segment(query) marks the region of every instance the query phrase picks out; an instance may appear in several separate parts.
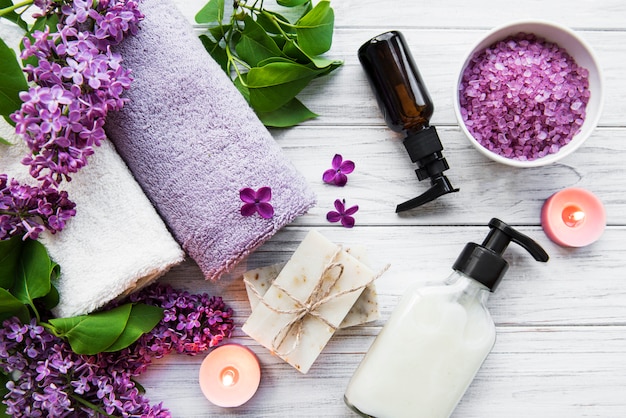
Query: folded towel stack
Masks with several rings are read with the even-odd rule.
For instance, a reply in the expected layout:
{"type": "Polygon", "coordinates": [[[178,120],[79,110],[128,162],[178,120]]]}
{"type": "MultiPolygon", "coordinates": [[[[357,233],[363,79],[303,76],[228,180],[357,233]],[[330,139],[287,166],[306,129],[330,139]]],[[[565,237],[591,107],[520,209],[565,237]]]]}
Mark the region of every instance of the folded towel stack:
{"type": "Polygon", "coordinates": [[[199,266],[207,279],[216,279],[229,270],[282,227],[307,211],[315,203],[315,197],[305,180],[290,162],[226,75],[207,53],[189,23],[169,0],[145,0],[139,5],[145,16],[138,34],[125,40],[118,48],[127,68],[132,68],[134,81],[127,95],[130,101],[121,112],[109,115],[105,128],[109,137],[143,189],[183,248],[199,266]],[[258,189],[262,187],[271,187],[274,217],[265,219],[257,215],[246,217],[240,213],[242,202],[238,192],[244,188],[258,189]]]}

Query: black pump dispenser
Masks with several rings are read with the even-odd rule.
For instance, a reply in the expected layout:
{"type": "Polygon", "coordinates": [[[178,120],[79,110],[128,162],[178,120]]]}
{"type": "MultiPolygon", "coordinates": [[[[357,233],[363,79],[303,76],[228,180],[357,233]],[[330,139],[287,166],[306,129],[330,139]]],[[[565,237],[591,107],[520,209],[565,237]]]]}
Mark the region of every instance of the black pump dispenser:
{"type": "Polygon", "coordinates": [[[493,218],[489,223],[490,231],[481,245],[471,242],[467,244],[453,265],[453,269],[460,272],[485,285],[493,292],[508,269],[508,262],[501,256],[511,241],[517,243],[525,249],[538,261],[547,263],[549,256],[540,245],[527,236],[521,233],[497,218],[493,218]]]}
{"type": "Polygon", "coordinates": [[[432,187],[423,194],[397,206],[396,213],[415,208],[431,201],[443,195],[457,191],[443,173],[450,167],[442,154],[443,147],[434,126],[429,126],[429,121],[434,111],[434,106],[402,34],[397,31],[390,31],[373,38],[361,46],[358,52],[359,59],[376,94],[379,106],[389,127],[396,132],[403,132],[406,136],[403,142],[412,162],[417,163],[416,173],[419,180],[430,178],[432,187]]]}

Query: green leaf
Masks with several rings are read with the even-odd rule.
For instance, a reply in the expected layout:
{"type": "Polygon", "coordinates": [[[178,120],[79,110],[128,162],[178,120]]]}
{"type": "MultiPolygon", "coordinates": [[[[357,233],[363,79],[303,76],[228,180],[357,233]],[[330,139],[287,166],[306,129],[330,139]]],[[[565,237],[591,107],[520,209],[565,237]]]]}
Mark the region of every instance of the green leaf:
{"type": "Polygon", "coordinates": [[[146,391],[143,385],[141,385],[141,383],[137,381],[133,378],[131,376],[131,380],[135,385],[140,394],[145,394],[146,392],[146,391]]]}
{"type": "Polygon", "coordinates": [[[261,67],[255,67],[250,69],[247,78],[247,83],[250,93],[250,104],[256,111],[263,112],[268,112],[273,111],[283,106],[291,100],[319,74],[320,70],[314,70],[300,64],[287,62],[273,62],[261,67]]]}
{"type": "MultiPolygon", "coordinates": [[[[28,24],[21,17],[21,16],[14,11],[4,14],[2,17],[18,25],[21,29],[28,30],[28,24]]],[[[13,2],[10,0],[0,0],[0,9],[2,9],[13,6],[13,2]]]]}
{"type": "Polygon", "coordinates": [[[296,98],[294,98],[282,107],[272,112],[256,112],[259,118],[265,126],[271,127],[282,128],[294,126],[300,123],[318,116],[318,115],[312,112],[296,98]]]}
{"type": "Polygon", "coordinates": [[[12,146],[13,144],[7,140],[1,137],[0,138],[0,144],[6,145],[8,146],[12,146]]]}
{"type": "Polygon", "coordinates": [[[315,57],[312,59],[312,63],[315,68],[322,70],[318,76],[322,76],[326,75],[335,70],[343,65],[343,61],[339,60],[329,60],[319,57],[315,57]]]}
{"type": "Polygon", "coordinates": [[[50,292],[51,286],[50,276],[53,270],[54,263],[52,263],[44,246],[36,240],[27,240],[24,244],[20,259],[17,266],[17,273],[14,284],[11,289],[11,293],[24,304],[33,306],[34,299],[46,296],[50,292]]]}
{"type": "Polygon", "coordinates": [[[163,317],[163,309],[155,306],[143,304],[136,304],[132,306],[128,321],[122,333],[114,343],[104,351],[113,352],[121,350],[129,346],[145,333],[151,331],[159,322],[163,317]]]}
{"type": "Polygon", "coordinates": [[[22,103],[19,97],[19,92],[29,89],[28,87],[25,76],[18,62],[15,52],[10,48],[6,44],[1,38],[0,40],[0,79],[3,81],[0,84],[0,115],[7,116],[19,109],[22,103]]]}
{"type": "Polygon", "coordinates": [[[7,240],[0,241],[0,287],[8,290],[12,287],[15,281],[17,267],[25,242],[19,237],[17,236],[7,240]]]}
{"type": "Polygon", "coordinates": [[[249,90],[246,83],[247,81],[247,73],[244,73],[234,79],[233,82],[235,86],[243,96],[248,103],[249,103],[250,99],[250,95],[249,90]]]}
{"type": "Polygon", "coordinates": [[[220,25],[212,27],[208,29],[208,33],[213,37],[213,39],[217,44],[221,40],[226,38],[226,36],[231,29],[232,29],[232,25],[228,24],[229,25],[220,25]]]}
{"type": "Polygon", "coordinates": [[[0,288],[0,322],[11,317],[16,316],[24,323],[28,323],[30,320],[30,316],[28,308],[24,304],[5,289],[0,288]]]}
{"type": "Polygon", "coordinates": [[[297,44],[297,43],[292,40],[288,40],[283,47],[283,53],[290,58],[295,61],[301,64],[306,65],[312,62],[312,60],[297,44]]]}
{"type": "Polygon", "coordinates": [[[309,55],[314,56],[322,54],[330,49],[332,41],[334,22],[334,12],[328,0],[322,0],[309,12],[296,22],[296,26],[297,39],[299,46],[309,55]]]}
{"type": "Polygon", "coordinates": [[[295,29],[290,25],[283,23],[284,22],[288,23],[289,21],[287,18],[280,14],[273,11],[268,10],[264,10],[264,13],[260,13],[256,15],[257,23],[267,32],[273,34],[281,34],[284,32],[290,34],[292,33],[295,34],[295,29]]]}
{"type": "Polygon", "coordinates": [[[228,57],[226,51],[220,47],[218,43],[211,40],[208,36],[204,35],[200,35],[200,39],[203,45],[207,51],[215,61],[219,64],[223,71],[228,72],[228,57]]]}
{"type": "Polygon", "coordinates": [[[289,58],[284,57],[280,56],[282,57],[271,57],[264,60],[258,63],[258,67],[262,67],[271,63],[275,63],[279,62],[284,63],[294,63],[294,60],[289,58]]]}
{"type": "Polygon", "coordinates": [[[43,304],[44,308],[49,311],[51,310],[58,305],[59,301],[60,300],[58,291],[56,287],[52,284],[51,285],[50,292],[45,296],[40,299],[43,304]]]}
{"type": "Polygon", "coordinates": [[[283,48],[284,53],[298,62],[306,65],[310,63],[316,68],[326,70],[319,75],[325,75],[344,64],[342,60],[333,60],[318,56],[310,56],[299,47],[298,44],[292,41],[288,41],[283,48]]]}
{"type": "Polygon", "coordinates": [[[270,57],[281,56],[282,52],[272,38],[266,32],[263,28],[247,14],[244,19],[245,28],[241,33],[241,37],[236,44],[235,49],[239,57],[248,63],[252,67],[257,66],[258,62],[270,57]]]}
{"type": "Polygon", "coordinates": [[[221,23],[224,17],[224,0],[210,0],[203,8],[199,10],[195,17],[195,21],[198,23],[207,23],[216,22],[221,23]]]}
{"type": "Polygon", "coordinates": [[[104,351],[114,343],[120,336],[126,327],[132,307],[132,304],[126,304],[107,311],[67,318],[53,318],[48,321],[54,328],[57,335],[67,339],[73,351],[78,354],[82,354],[93,355],[104,351]]]}
{"type": "Polygon", "coordinates": [[[311,1],[312,0],[277,0],[277,4],[278,4],[285,7],[292,7],[299,6],[311,1]]]}

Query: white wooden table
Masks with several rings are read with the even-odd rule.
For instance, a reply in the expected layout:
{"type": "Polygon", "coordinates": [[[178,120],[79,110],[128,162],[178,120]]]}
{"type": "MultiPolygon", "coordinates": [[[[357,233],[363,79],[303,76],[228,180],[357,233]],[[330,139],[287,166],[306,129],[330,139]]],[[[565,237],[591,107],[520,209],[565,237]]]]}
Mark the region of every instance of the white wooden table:
{"type": "MultiPolygon", "coordinates": [[[[309,181],[319,197],[317,206],[255,251],[241,271],[287,260],[310,228],[315,228],[339,244],[364,243],[375,266],[391,263],[392,267],[377,283],[382,318],[375,323],[337,332],[305,376],[250,339],[239,328],[251,312],[241,278],[237,273],[216,283],[205,282],[193,262],[186,262],[161,280],[180,288],[223,296],[236,312],[237,331],[232,341],[249,346],[257,355],[262,367],[262,381],[254,398],[242,407],[231,409],[216,408],[204,398],[198,385],[198,369],[204,356],[171,355],[155,363],[140,380],[152,402],[162,401],[176,417],[242,416],[257,417],[354,417],[342,399],[348,380],[410,282],[445,278],[466,241],[482,241],[491,217],[498,217],[536,239],[552,257],[546,265],[535,262],[516,245],[506,251],[512,268],[488,302],[497,327],[497,344],[456,410],[453,417],[626,417],[626,180],[624,176],[626,148],[626,3],[622,0],[587,1],[577,0],[500,2],[496,0],[417,2],[409,0],[332,0],[336,15],[334,42],[329,57],[345,60],[345,65],[329,77],[315,81],[300,97],[321,117],[291,129],[273,131],[276,140],[309,181]],[[481,34],[494,27],[521,18],[549,19],[575,29],[593,48],[605,73],[606,100],[599,126],[584,146],[557,165],[532,169],[513,169],[489,161],[473,149],[458,127],[452,108],[453,87],[463,55],[481,34]],[[461,193],[449,195],[409,214],[395,215],[395,205],[425,191],[429,183],[418,181],[399,137],[385,126],[356,55],[357,48],[371,37],[390,29],[403,31],[436,106],[432,122],[438,128],[451,169],[446,174],[461,193]],[[570,186],[588,188],[601,198],[608,213],[608,227],[600,240],[586,248],[568,249],[553,244],[541,230],[539,214],[543,203],[552,193],[570,186]],[[321,176],[336,152],[356,162],[357,168],[344,189],[322,184],[321,176]],[[351,230],[326,222],[325,215],[338,197],[360,206],[355,227],[351,230]]],[[[190,22],[205,0],[176,0],[190,22]]]]}

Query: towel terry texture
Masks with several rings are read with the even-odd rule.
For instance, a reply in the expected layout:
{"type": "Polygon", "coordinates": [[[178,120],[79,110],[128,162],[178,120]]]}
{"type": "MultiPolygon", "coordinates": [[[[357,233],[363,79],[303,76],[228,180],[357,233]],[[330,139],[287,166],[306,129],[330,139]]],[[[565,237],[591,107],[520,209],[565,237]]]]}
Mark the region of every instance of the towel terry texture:
{"type": "MultiPolygon", "coordinates": [[[[72,181],[62,183],[62,187],[76,204],[77,215],[69,220],[65,229],[57,234],[42,233],[39,240],[46,246],[51,258],[61,266],[61,274],[56,283],[61,300],[54,312],[56,316],[65,317],[87,313],[101,307],[111,300],[137,289],[163,274],[184,258],[184,254],[112,145],[106,140],[101,145],[89,159],[88,165],[72,176],[72,181]]],[[[0,144],[0,171],[24,183],[37,184],[28,172],[28,168],[19,162],[29,151],[23,140],[15,135],[13,128],[0,118],[0,136],[14,143],[11,147],[0,144]]],[[[17,45],[22,36],[17,27],[0,24],[0,35],[8,44],[17,45]]]]}
{"type": "Polygon", "coordinates": [[[315,202],[315,196],[303,177],[290,162],[226,75],[205,50],[190,24],[169,0],[144,0],[139,5],[146,18],[141,23],[138,35],[125,39],[117,49],[122,55],[124,64],[133,71],[134,83],[127,95],[130,101],[121,112],[110,115],[104,128],[120,154],[182,247],[199,266],[207,279],[217,279],[285,225],[306,212],[315,202]],[[274,218],[264,219],[257,214],[247,217],[241,216],[239,190],[248,187],[256,190],[264,186],[271,187],[274,218]]]}
{"type": "MultiPolygon", "coordinates": [[[[63,183],[62,187],[76,204],[77,215],[69,220],[65,229],[57,234],[43,233],[39,240],[46,246],[51,258],[61,266],[61,274],[56,284],[60,297],[60,302],[54,312],[59,317],[75,316],[93,311],[118,297],[129,293],[149,283],[183,260],[184,254],[124,164],[111,143],[105,140],[90,158],[87,166],[73,176],[72,182],[63,183]]],[[[15,146],[0,145],[0,171],[25,183],[33,183],[27,169],[19,162],[29,150],[20,138],[15,146]]],[[[10,127],[1,120],[0,135],[5,139],[10,137],[10,127]]]]}

